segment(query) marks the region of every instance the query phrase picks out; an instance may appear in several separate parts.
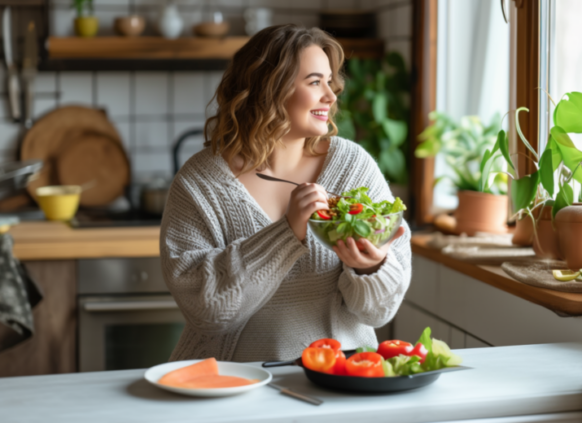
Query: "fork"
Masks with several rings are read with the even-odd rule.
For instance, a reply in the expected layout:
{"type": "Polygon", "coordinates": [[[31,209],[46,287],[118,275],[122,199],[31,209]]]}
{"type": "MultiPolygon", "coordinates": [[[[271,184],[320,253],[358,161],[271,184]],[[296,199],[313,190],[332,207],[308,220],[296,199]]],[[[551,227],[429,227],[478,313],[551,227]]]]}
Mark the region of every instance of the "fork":
{"type": "MultiPolygon", "coordinates": [[[[260,173],[256,173],[256,175],[262,179],[272,181],[283,182],[299,186],[300,184],[290,181],[273,177],[271,176],[260,173]]],[[[337,194],[329,191],[325,191],[329,194],[336,197],[351,198],[355,198],[353,197],[337,194]]]]}

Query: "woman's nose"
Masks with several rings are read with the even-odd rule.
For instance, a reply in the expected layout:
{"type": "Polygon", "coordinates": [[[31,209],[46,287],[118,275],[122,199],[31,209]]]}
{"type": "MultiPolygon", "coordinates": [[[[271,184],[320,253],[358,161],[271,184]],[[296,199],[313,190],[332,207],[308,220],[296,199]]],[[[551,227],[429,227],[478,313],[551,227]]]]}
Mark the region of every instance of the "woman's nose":
{"type": "Polygon", "coordinates": [[[324,101],[329,103],[332,104],[337,100],[337,97],[333,91],[331,87],[327,86],[326,92],[323,99],[324,101]]]}

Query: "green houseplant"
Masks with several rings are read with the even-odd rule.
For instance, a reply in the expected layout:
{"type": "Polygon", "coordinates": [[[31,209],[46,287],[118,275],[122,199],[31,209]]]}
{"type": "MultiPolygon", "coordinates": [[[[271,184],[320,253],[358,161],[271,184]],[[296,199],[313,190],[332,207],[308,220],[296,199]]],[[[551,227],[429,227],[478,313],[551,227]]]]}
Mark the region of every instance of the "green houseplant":
{"type": "MultiPolygon", "coordinates": [[[[511,195],[514,212],[518,219],[518,229],[515,236],[521,233],[519,225],[530,227],[535,251],[538,256],[545,258],[560,258],[559,240],[555,233],[552,222],[561,210],[573,204],[574,200],[573,182],[582,183],[582,170],[580,166],[582,159],[582,152],[578,150],[567,133],[582,133],[582,93],[570,92],[556,105],[553,116],[554,125],[550,130],[548,141],[541,156],[533,149],[521,131],[518,118],[521,111],[530,111],[525,108],[516,109],[516,130],[520,139],[531,153],[537,170],[530,175],[519,175],[517,169],[513,164],[509,153],[507,133],[500,131],[495,145],[492,150],[486,152],[481,165],[483,171],[481,182],[486,187],[491,173],[492,164],[501,156],[508,165],[508,173],[511,178],[511,195]]],[[[525,236],[523,244],[527,243],[525,236]]]]}
{"type": "Polygon", "coordinates": [[[347,61],[347,75],[345,89],[338,100],[339,110],[337,124],[340,136],[355,140],[375,158],[386,179],[391,183],[406,184],[408,180],[408,133],[409,111],[407,104],[410,87],[410,77],[402,57],[398,52],[390,52],[381,60],[361,59],[351,59],[347,61]]]}
{"type": "Polygon", "coordinates": [[[76,11],[77,16],[74,21],[74,26],[76,35],[82,37],[92,37],[96,35],[98,30],[99,24],[98,18],[93,15],[93,0],[72,0],[72,6],[76,11]]]}
{"type": "Polygon", "coordinates": [[[505,178],[496,175],[486,187],[481,184],[481,169],[480,164],[483,157],[496,143],[496,137],[501,125],[500,117],[495,115],[490,124],[486,126],[477,116],[464,116],[457,122],[445,113],[437,112],[432,112],[429,116],[432,122],[418,137],[422,142],[415,150],[416,157],[425,158],[443,155],[453,175],[440,176],[435,180],[435,184],[447,179],[452,183],[457,192],[460,204],[455,212],[457,232],[464,232],[472,236],[476,231],[492,232],[505,232],[507,202],[505,178]]]}

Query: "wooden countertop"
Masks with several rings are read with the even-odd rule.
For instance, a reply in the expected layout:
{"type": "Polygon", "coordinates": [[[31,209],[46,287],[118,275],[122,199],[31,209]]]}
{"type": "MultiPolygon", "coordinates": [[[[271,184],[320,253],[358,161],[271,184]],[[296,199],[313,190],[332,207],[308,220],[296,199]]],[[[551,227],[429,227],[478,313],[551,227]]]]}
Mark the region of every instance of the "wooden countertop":
{"type": "Polygon", "coordinates": [[[9,232],[14,239],[13,255],[21,260],[46,260],[115,257],[146,257],[159,256],[159,243],[160,227],[137,227],[85,229],[73,229],[63,222],[22,222],[11,228],[9,232]]]}
{"type": "Polygon", "coordinates": [[[512,278],[503,271],[500,266],[477,265],[464,262],[443,254],[438,250],[426,246],[431,235],[413,235],[411,243],[413,253],[442,264],[452,269],[536,304],[540,305],[563,316],[582,316],[582,294],[561,292],[527,285],[512,278]]]}

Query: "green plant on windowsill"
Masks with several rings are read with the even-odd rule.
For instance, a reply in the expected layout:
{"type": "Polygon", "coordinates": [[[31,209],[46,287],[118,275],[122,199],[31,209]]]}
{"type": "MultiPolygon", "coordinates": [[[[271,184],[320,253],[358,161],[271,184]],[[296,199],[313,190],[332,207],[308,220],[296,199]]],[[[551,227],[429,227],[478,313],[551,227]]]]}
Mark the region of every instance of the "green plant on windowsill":
{"type": "Polygon", "coordinates": [[[337,124],[340,136],[355,140],[375,158],[386,179],[390,182],[406,184],[408,180],[408,127],[409,117],[408,98],[410,90],[410,77],[401,54],[390,51],[382,60],[361,59],[351,59],[347,61],[347,74],[345,89],[338,100],[339,110],[337,124]]]}
{"type": "Polygon", "coordinates": [[[423,142],[415,149],[415,157],[420,158],[428,158],[443,155],[447,164],[453,172],[455,176],[440,176],[435,179],[435,185],[445,179],[449,179],[457,191],[470,191],[500,194],[505,194],[507,189],[505,176],[498,176],[485,187],[480,183],[481,175],[481,169],[480,164],[485,154],[496,145],[496,138],[501,126],[501,120],[499,115],[495,115],[488,126],[484,125],[478,116],[463,116],[458,123],[445,113],[434,111],[429,114],[429,119],[433,122],[417,137],[423,142]]]}

